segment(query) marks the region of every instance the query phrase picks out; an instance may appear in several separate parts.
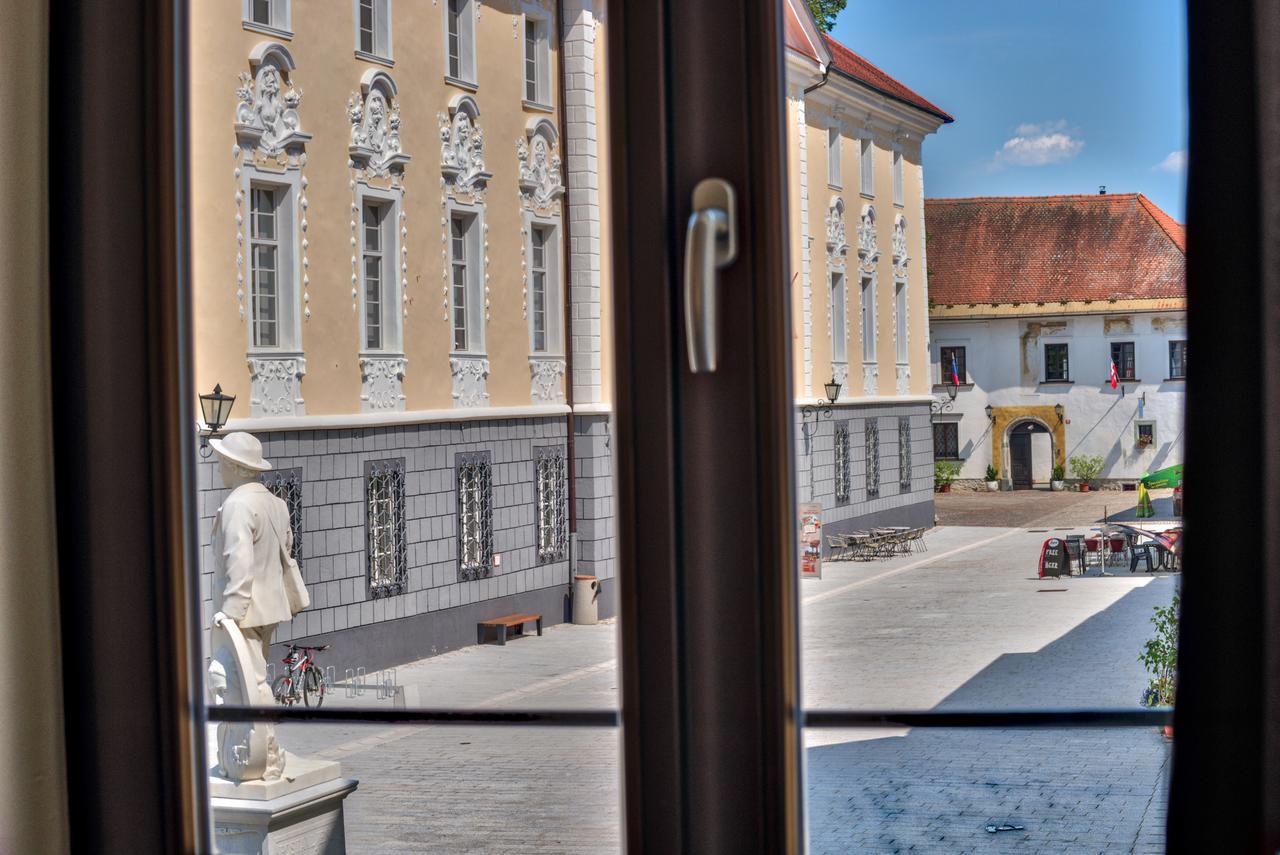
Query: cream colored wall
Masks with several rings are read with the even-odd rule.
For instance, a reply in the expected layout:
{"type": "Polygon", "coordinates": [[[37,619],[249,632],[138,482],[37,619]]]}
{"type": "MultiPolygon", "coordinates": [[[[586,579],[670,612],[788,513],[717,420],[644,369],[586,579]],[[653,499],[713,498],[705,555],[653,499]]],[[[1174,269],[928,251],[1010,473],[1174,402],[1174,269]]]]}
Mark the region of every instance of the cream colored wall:
{"type": "MultiPolygon", "coordinates": [[[[350,128],[345,105],[369,68],[386,71],[397,83],[403,151],[414,158],[405,169],[408,283],[403,345],[408,362],[404,385],[407,410],[451,408],[450,328],[441,288],[445,266],[438,113],[447,113],[449,99],[467,91],[444,82],[442,5],[397,1],[393,7],[394,68],[357,59],[351,3],[307,3],[293,2],[293,39],[282,39],[298,64],[290,80],[303,94],[299,110],[301,129],[314,135],[306,147],[310,319],[301,323],[301,341],[308,367],[301,389],[308,416],[360,411],[360,319],[351,299],[351,174],[346,162],[350,128]]],[[[248,54],[256,44],[276,38],[242,28],[240,2],[224,0],[191,5],[191,74],[194,309],[197,389],[207,390],[216,382],[239,399],[234,416],[248,417],[249,379],[245,358],[249,335],[236,298],[236,189],[232,154],[238,74],[249,69],[248,54]]],[[[557,114],[523,108],[523,26],[508,4],[481,3],[476,24],[479,125],[485,133],[485,166],[491,173],[484,211],[491,309],[485,332],[490,368],[488,387],[491,406],[530,405],[528,320],[522,316],[521,215],[517,195],[517,144],[530,117],[544,117],[559,125],[557,114]]],[[[552,39],[551,93],[558,102],[558,39],[552,39]]]]}
{"type": "Polygon", "coordinates": [[[805,346],[803,335],[804,319],[802,315],[804,282],[802,268],[802,256],[804,252],[804,238],[800,216],[802,204],[801,183],[801,155],[797,134],[802,96],[797,96],[793,93],[788,96],[786,104],[786,118],[788,133],[788,235],[791,270],[788,284],[792,306],[791,321],[793,376],[793,389],[796,397],[806,395],[804,372],[805,346]]]}
{"type": "MultiPolygon", "coordinates": [[[[612,343],[612,333],[614,321],[613,308],[611,190],[610,124],[607,38],[603,31],[597,33],[595,45],[595,82],[600,243],[600,322],[601,404],[613,406],[614,354],[612,343]]],[[[607,10],[601,8],[596,15],[607,27],[607,10]]],[[[574,358],[588,358],[585,354],[574,358]]]]}
{"type": "MultiPolygon", "coordinates": [[[[907,270],[908,358],[911,394],[928,394],[928,317],[924,270],[920,252],[922,196],[920,146],[908,141],[903,148],[903,206],[893,205],[892,139],[878,132],[874,136],[874,177],[871,197],[864,196],[860,184],[860,141],[851,135],[849,114],[844,114],[845,129],[841,137],[841,188],[828,186],[827,130],[833,117],[830,108],[809,101],[806,111],[809,197],[809,230],[813,238],[808,249],[812,284],[811,304],[813,321],[812,365],[815,389],[829,378],[832,361],[829,278],[826,244],[826,221],[833,195],[844,200],[846,237],[850,247],[845,267],[846,287],[847,352],[849,357],[849,384],[841,396],[862,397],[861,275],[857,257],[857,229],[864,204],[874,205],[879,256],[876,272],[878,395],[896,395],[896,360],[892,234],[894,221],[899,211],[907,217],[908,266],[907,270]]],[[[803,308],[798,288],[793,290],[793,311],[799,319],[803,308]]],[[[794,354],[797,377],[803,373],[803,353],[798,347],[794,354]]],[[[791,177],[799,181],[798,166],[791,177]]]]}

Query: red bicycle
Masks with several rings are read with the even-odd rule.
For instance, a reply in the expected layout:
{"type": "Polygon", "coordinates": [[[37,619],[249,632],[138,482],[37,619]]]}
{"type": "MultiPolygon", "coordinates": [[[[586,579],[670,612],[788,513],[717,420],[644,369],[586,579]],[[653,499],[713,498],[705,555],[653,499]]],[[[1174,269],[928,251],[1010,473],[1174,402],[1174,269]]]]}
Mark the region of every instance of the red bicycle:
{"type": "Polygon", "coordinates": [[[288,653],[282,661],[287,667],[286,673],[277,678],[272,687],[273,696],[278,703],[289,706],[301,699],[307,707],[321,707],[327,688],[321,669],[315,662],[315,653],[329,649],[329,645],[313,647],[290,644],[288,653]]]}

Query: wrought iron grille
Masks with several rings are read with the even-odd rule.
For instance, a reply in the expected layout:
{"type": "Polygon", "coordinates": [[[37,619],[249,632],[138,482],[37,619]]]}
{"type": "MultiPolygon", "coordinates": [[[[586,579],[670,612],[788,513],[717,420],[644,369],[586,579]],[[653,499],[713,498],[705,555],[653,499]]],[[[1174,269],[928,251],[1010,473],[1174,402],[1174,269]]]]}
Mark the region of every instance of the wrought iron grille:
{"type": "Polygon", "coordinates": [[[292,536],[291,556],[300,564],[302,559],[303,516],[302,509],[302,468],[293,468],[265,472],[259,478],[271,493],[284,501],[288,509],[292,536]]]}
{"type": "Polygon", "coordinates": [[[369,591],[373,598],[396,595],[406,592],[407,556],[405,511],[405,460],[400,458],[366,462],[366,547],[369,591]]]}
{"type": "Polygon", "coordinates": [[[958,423],[952,422],[934,422],[933,428],[934,458],[940,460],[959,460],[958,432],[958,423]]]}
{"type": "Polygon", "coordinates": [[[898,432],[899,442],[899,485],[902,491],[910,491],[912,479],[912,461],[910,416],[900,416],[899,421],[899,428],[898,432]]]}
{"type": "Polygon", "coordinates": [[[835,500],[838,505],[848,504],[850,500],[851,489],[850,456],[849,452],[850,446],[849,424],[847,420],[835,422],[834,443],[835,477],[835,500]]]}
{"type": "Polygon", "coordinates": [[[493,548],[492,525],[492,473],[490,452],[459,453],[456,457],[457,510],[459,581],[470,581],[491,576],[493,548]]]}
{"type": "Polygon", "coordinates": [[[563,560],[566,556],[567,532],[567,500],[566,455],[562,446],[535,447],[535,468],[537,511],[537,560],[539,564],[563,560]]]}
{"type": "Polygon", "coordinates": [[[879,436],[878,423],[874,418],[868,418],[865,423],[866,484],[867,498],[878,498],[880,484],[879,436]]]}

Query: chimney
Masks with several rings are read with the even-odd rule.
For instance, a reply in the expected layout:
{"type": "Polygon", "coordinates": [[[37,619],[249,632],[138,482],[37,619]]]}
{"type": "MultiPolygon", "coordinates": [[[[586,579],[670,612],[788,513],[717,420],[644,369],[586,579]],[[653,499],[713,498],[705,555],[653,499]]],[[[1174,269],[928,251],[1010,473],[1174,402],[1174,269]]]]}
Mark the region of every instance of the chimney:
{"type": "Polygon", "coordinates": [[[1099,185],[1098,195],[1107,195],[1106,185],[1099,185]]]}

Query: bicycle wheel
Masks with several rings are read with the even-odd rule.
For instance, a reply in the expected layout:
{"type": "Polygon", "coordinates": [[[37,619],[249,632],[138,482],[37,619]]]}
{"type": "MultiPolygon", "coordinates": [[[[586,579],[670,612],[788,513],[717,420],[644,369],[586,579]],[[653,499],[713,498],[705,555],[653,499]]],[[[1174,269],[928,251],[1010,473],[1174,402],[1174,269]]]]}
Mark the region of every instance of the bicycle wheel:
{"type": "Polygon", "coordinates": [[[296,699],[293,689],[292,681],[289,675],[281,675],[273,682],[272,691],[273,696],[278,703],[288,706],[292,704],[296,699]]]}
{"type": "Polygon", "coordinates": [[[320,707],[323,703],[326,687],[318,668],[312,667],[306,669],[302,682],[304,703],[309,707],[320,707]]]}

